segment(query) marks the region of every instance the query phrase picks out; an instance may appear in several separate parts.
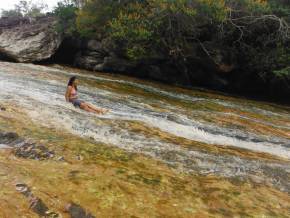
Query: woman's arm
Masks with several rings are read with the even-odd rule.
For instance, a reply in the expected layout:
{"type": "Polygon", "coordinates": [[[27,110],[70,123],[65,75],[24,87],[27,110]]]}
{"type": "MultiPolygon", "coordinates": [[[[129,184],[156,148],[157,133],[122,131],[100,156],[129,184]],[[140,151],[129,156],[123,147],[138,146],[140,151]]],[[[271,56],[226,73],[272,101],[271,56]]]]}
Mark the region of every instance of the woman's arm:
{"type": "Polygon", "coordinates": [[[69,98],[71,91],[72,87],[70,86],[68,86],[66,91],[65,98],[67,102],[69,102],[69,98]]]}

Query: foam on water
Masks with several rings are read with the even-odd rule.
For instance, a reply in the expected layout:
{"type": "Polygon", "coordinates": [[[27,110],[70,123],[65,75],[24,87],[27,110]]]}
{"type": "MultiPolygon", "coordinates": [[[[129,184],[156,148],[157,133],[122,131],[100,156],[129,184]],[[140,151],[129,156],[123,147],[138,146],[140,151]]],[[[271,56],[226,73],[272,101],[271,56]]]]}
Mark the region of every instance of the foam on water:
{"type": "Polygon", "coordinates": [[[10,147],[4,144],[0,144],[0,149],[6,149],[10,148],[10,147]]]}
{"type": "MultiPolygon", "coordinates": [[[[73,74],[67,72],[41,66],[20,64],[15,66],[31,69],[23,74],[12,71],[7,73],[0,72],[0,100],[18,105],[35,122],[41,125],[67,132],[83,137],[93,138],[97,142],[113,145],[131,152],[143,153],[160,160],[184,172],[196,172],[202,174],[213,174],[226,177],[239,177],[244,178],[255,177],[272,184],[284,191],[290,191],[288,180],[290,172],[290,166],[286,164],[277,164],[255,160],[243,159],[235,156],[221,154],[217,155],[200,151],[193,148],[186,148],[179,144],[178,141],[169,143],[154,135],[150,136],[134,132],[125,126],[137,121],[149,129],[156,128],[163,132],[190,140],[211,144],[215,146],[232,146],[258,152],[263,152],[290,159],[290,150],[289,139],[271,136],[258,135],[233,127],[225,128],[201,119],[209,111],[188,111],[189,109],[163,102],[159,99],[149,98],[134,95],[130,96],[118,93],[118,90],[114,91],[103,90],[92,87],[80,87],[80,97],[84,100],[111,110],[109,114],[100,116],[88,113],[73,107],[72,105],[64,101],[64,93],[67,85],[55,79],[42,78],[41,76],[35,77],[36,73],[40,70],[47,73],[47,75],[56,74],[64,81],[73,74]],[[198,121],[187,115],[192,114],[202,117],[198,121]],[[152,107],[151,103],[159,105],[158,109],[152,107]]],[[[189,101],[206,100],[163,90],[148,85],[87,75],[80,75],[82,77],[129,85],[172,98],[189,101]]],[[[279,126],[279,128],[288,128],[288,126],[279,126]]],[[[272,122],[263,124],[271,126],[272,122]]]]}
{"type": "MultiPolygon", "coordinates": [[[[185,100],[193,102],[199,100],[204,100],[204,98],[190,96],[190,95],[167,91],[151,86],[138,83],[130,81],[127,81],[119,79],[111,79],[103,77],[96,76],[87,74],[71,73],[61,70],[50,68],[46,68],[46,70],[50,70],[52,72],[62,73],[64,75],[70,76],[74,75],[80,78],[92,79],[93,80],[111,82],[128,85],[142,89],[149,92],[157,93],[164,96],[171,97],[176,99],[185,100]]],[[[38,66],[32,65],[23,65],[32,69],[37,69],[38,66]]],[[[45,67],[40,66],[42,70],[45,70],[45,67]]]]}
{"type": "MultiPolygon", "coordinates": [[[[64,98],[63,94],[66,88],[65,84],[60,83],[56,81],[43,81],[33,78],[27,81],[27,75],[23,78],[10,75],[0,74],[1,78],[0,85],[0,98],[8,95],[13,96],[14,100],[19,103],[35,121],[42,124],[48,125],[49,123],[55,127],[65,127],[66,130],[82,136],[92,137],[96,140],[101,142],[118,146],[121,144],[126,144],[130,145],[135,144],[139,146],[150,143],[148,137],[128,132],[128,130],[119,129],[115,129],[110,126],[96,126],[93,121],[96,117],[79,110],[64,102],[64,98]],[[50,117],[50,122],[47,122],[47,117],[50,117]]],[[[124,99],[124,95],[94,88],[83,87],[80,94],[84,100],[89,101],[93,99],[98,99],[92,102],[100,106],[109,108],[112,112],[104,117],[109,120],[124,120],[139,121],[149,126],[157,128],[170,134],[191,140],[209,144],[231,146],[267,153],[290,159],[290,151],[284,139],[279,140],[272,143],[266,140],[262,137],[258,138],[259,143],[251,141],[249,135],[243,135],[243,140],[238,139],[235,135],[231,136],[224,134],[227,130],[216,126],[209,125],[205,126],[183,115],[172,112],[168,114],[155,111],[148,104],[144,103],[144,99],[138,99],[134,98],[124,99]],[[176,117],[173,122],[167,115],[176,117]],[[214,127],[217,131],[210,131],[214,127]]],[[[241,134],[235,130],[237,135],[241,134]]],[[[155,141],[150,144],[156,143],[155,141]]]]}
{"type": "Polygon", "coordinates": [[[69,114],[57,113],[48,120],[44,119],[51,114],[45,107],[38,111],[27,111],[31,118],[38,122],[43,122],[43,124],[63,131],[64,130],[85,137],[93,138],[97,141],[116,146],[131,152],[145,154],[165,162],[181,171],[188,172],[197,172],[201,174],[215,174],[221,176],[230,178],[233,177],[247,178],[250,176],[255,176],[264,181],[272,180],[273,176],[273,172],[284,172],[284,175],[275,175],[275,179],[279,179],[280,183],[275,185],[283,191],[289,191],[290,189],[287,179],[287,175],[290,171],[290,166],[287,164],[276,164],[251,160],[247,160],[236,157],[224,155],[216,155],[198,151],[189,148],[185,148],[171,143],[166,143],[154,138],[135,133],[133,134],[124,129],[118,128],[118,123],[108,124],[104,118],[99,122],[95,122],[93,115],[89,117],[90,119],[85,120],[81,119],[87,114],[82,114],[83,116],[74,117],[72,112],[69,114]]]}
{"type": "Polygon", "coordinates": [[[49,71],[55,73],[60,73],[64,75],[70,76],[75,75],[81,78],[91,79],[98,81],[104,81],[118,83],[127,85],[131,85],[133,87],[139,88],[149,92],[158,94],[164,96],[173,98],[179,100],[188,101],[193,103],[197,101],[208,101],[225,106],[229,108],[241,109],[249,112],[260,113],[264,115],[271,116],[286,117],[290,119],[290,113],[281,113],[283,112],[278,113],[254,106],[250,104],[245,105],[245,104],[218,99],[212,99],[200,97],[195,97],[191,95],[179,93],[172,91],[166,91],[156,87],[135,82],[122,80],[123,79],[111,79],[99,76],[92,75],[88,74],[70,73],[66,71],[58,69],[45,67],[41,66],[38,66],[30,64],[26,64],[22,66],[37,70],[38,70],[38,67],[44,71],[49,71]]]}

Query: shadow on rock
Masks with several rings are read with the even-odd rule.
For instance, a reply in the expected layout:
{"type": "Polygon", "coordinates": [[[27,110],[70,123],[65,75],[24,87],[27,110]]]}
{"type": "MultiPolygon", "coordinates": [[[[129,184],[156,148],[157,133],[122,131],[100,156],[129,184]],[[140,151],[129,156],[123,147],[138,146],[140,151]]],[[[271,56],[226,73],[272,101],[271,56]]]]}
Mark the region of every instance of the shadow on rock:
{"type": "Polygon", "coordinates": [[[95,218],[95,216],[94,216],[90,213],[84,209],[80,206],[76,204],[72,203],[71,203],[67,205],[65,209],[66,209],[66,212],[70,214],[71,218],[95,218]]]}

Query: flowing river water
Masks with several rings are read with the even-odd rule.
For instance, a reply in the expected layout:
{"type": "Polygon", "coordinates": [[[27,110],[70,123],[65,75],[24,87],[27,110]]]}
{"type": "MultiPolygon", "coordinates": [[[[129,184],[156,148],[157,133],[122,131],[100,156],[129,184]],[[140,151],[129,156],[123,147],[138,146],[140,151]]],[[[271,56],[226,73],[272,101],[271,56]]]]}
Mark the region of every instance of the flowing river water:
{"type": "MultiPolygon", "coordinates": [[[[39,66],[31,64],[19,64],[0,62],[0,103],[18,110],[23,115],[16,115],[26,117],[38,126],[73,135],[80,138],[120,149],[126,152],[143,155],[167,165],[174,171],[178,173],[205,176],[209,175],[231,180],[236,179],[266,185],[282,192],[290,194],[290,107],[236,98],[203,90],[187,90],[129,78],[76,70],[68,68],[39,66]],[[63,100],[67,81],[73,74],[79,78],[79,98],[102,108],[110,109],[109,113],[102,115],[91,114],[76,108],[63,100]]],[[[0,147],[7,149],[7,145],[1,144],[0,147]]]]}

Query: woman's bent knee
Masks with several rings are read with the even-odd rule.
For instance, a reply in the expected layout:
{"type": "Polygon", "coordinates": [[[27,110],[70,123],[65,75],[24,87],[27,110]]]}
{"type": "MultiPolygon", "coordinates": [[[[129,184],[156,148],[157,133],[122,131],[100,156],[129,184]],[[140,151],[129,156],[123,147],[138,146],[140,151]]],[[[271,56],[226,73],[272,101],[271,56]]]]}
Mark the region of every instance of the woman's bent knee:
{"type": "Polygon", "coordinates": [[[83,109],[87,108],[87,107],[86,103],[81,102],[83,103],[80,104],[80,108],[83,109]]]}

